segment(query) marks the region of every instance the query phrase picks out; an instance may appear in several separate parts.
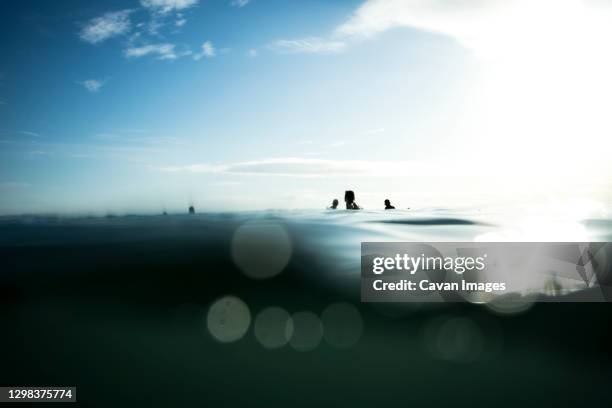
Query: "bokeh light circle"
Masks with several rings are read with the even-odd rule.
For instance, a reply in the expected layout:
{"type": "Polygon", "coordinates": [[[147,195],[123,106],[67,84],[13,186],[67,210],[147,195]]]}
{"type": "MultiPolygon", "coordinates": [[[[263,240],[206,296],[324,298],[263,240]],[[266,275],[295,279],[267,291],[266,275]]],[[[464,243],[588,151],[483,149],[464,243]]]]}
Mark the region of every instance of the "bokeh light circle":
{"type": "Polygon", "coordinates": [[[290,330],[290,324],[286,324],[286,336],[289,340],[289,344],[297,351],[309,351],[315,349],[319,344],[323,336],[323,327],[319,318],[314,313],[304,311],[296,313],[292,316],[292,333],[290,330]]]}
{"type": "Polygon", "coordinates": [[[292,248],[290,237],[283,226],[278,223],[270,221],[256,221],[242,224],[235,232],[232,241],[232,259],[241,271],[250,278],[259,279],[270,278],[279,274],[286,266],[291,258],[292,248]]]}
{"type": "Polygon", "coordinates": [[[207,327],[211,335],[217,340],[224,343],[234,342],[242,338],[249,328],[251,321],[251,314],[247,304],[240,299],[234,296],[226,296],[213,303],[208,312],[207,317],[207,327]]]}
{"type": "Polygon", "coordinates": [[[438,318],[432,322],[426,327],[424,339],[426,345],[432,355],[436,358],[449,361],[464,362],[474,361],[479,358],[484,349],[484,341],[482,332],[478,325],[470,319],[465,317],[438,318]]]}
{"type": "Polygon", "coordinates": [[[500,296],[485,304],[486,307],[497,314],[504,315],[514,315],[524,313],[533,307],[537,299],[538,295],[534,293],[522,295],[520,294],[509,294],[504,296],[500,296]]]}
{"type": "Polygon", "coordinates": [[[363,331],[363,321],[359,310],[354,306],[348,303],[336,303],[327,307],[322,314],[321,319],[323,325],[324,339],[331,345],[338,348],[348,348],[357,343],[361,336],[363,331]]]}
{"type": "Polygon", "coordinates": [[[254,333],[257,340],[263,347],[271,349],[278,348],[284,346],[293,335],[293,321],[289,313],[285,310],[279,307],[268,307],[260,312],[257,316],[254,323],[254,333]]]}

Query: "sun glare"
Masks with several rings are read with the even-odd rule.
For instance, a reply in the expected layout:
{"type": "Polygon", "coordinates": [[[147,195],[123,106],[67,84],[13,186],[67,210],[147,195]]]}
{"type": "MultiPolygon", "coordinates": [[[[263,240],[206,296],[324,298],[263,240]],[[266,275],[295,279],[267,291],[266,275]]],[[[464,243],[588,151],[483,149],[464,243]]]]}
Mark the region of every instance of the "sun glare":
{"type": "Polygon", "coordinates": [[[562,179],[566,187],[602,177],[606,179],[610,169],[606,158],[612,146],[609,136],[612,127],[608,110],[609,99],[612,89],[612,57],[606,50],[605,44],[612,34],[611,13],[583,2],[571,0],[517,2],[503,13],[494,13],[495,18],[485,19],[464,34],[461,41],[473,50],[481,63],[482,71],[471,99],[465,103],[466,138],[473,140],[489,157],[479,162],[499,177],[522,182],[524,178],[536,178],[540,183],[562,179]]]}

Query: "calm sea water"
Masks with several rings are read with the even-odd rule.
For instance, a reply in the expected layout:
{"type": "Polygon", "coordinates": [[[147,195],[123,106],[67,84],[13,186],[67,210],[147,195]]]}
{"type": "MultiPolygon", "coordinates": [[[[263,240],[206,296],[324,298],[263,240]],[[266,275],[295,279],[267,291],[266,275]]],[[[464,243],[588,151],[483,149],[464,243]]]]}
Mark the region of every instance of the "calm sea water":
{"type": "Polygon", "coordinates": [[[362,241],[610,241],[612,236],[612,222],[603,214],[552,211],[419,209],[388,211],[269,211],[156,216],[92,217],[4,217],[0,219],[0,321],[5,329],[0,345],[5,351],[0,382],[7,384],[44,384],[77,385],[79,401],[88,406],[136,406],[146,400],[148,406],[257,406],[338,406],[471,405],[477,400],[494,406],[514,406],[525,402],[546,405],[571,400],[593,405],[601,401],[601,394],[584,389],[605,389],[610,378],[609,327],[611,312],[607,304],[548,304],[528,302],[497,308],[466,303],[419,305],[360,304],[360,245],[362,241]],[[287,319],[278,331],[278,318],[287,319]],[[286,329],[290,320],[292,329],[290,337],[286,329]]]}
{"type": "Polygon", "coordinates": [[[612,221],[601,208],[552,207],[535,208],[525,207],[512,208],[468,209],[364,210],[358,211],[336,210],[277,210],[246,212],[156,215],[148,216],[84,217],[0,217],[0,246],[7,247],[81,247],[85,245],[117,245],[141,242],[173,242],[186,239],[201,243],[205,249],[222,248],[243,269],[271,269],[271,271],[247,271],[245,275],[257,278],[267,278],[279,274],[295,254],[310,253],[318,265],[312,275],[319,273],[322,280],[350,279],[357,282],[360,275],[360,256],[361,242],[495,242],[499,241],[520,242],[571,242],[612,241],[612,221]]]}

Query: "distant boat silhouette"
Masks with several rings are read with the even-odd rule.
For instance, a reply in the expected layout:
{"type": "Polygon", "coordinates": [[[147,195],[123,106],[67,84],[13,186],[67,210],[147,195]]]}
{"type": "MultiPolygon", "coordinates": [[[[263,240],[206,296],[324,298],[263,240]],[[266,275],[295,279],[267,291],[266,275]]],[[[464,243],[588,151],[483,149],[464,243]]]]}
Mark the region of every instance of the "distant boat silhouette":
{"type": "Polygon", "coordinates": [[[188,210],[189,214],[195,214],[195,209],[193,205],[190,205],[188,210]]]}

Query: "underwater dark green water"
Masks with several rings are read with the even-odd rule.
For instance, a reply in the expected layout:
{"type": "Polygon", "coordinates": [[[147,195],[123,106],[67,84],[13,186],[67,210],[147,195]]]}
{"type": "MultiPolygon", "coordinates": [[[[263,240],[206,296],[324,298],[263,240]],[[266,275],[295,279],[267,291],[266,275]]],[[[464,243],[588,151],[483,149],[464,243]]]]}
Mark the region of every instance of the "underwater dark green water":
{"type": "Polygon", "coordinates": [[[382,305],[360,303],[359,261],[361,241],[455,241],[529,239],[549,240],[551,230],[561,240],[611,240],[612,224],[606,217],[581,219],[508,217],[492,212],[431,209],[409,212],[285,211],[93,218],[5,217],[0,220],[0,319],[2,326],[1,384],[10,385],[77,385],[77,398],[82,406],[392,406],[433,405],[544,406],[610,403],[606,390],[612,376],[610,355],[612,310],[609,304],[524,304],[504,311],[467,303],[382,305]],[[291,330],[280,330],[272,323],[266,324],[263,312],[271,307],[291,317],[291,330]]]}

